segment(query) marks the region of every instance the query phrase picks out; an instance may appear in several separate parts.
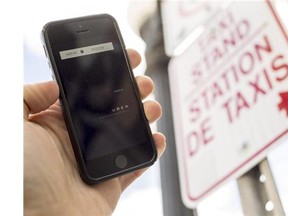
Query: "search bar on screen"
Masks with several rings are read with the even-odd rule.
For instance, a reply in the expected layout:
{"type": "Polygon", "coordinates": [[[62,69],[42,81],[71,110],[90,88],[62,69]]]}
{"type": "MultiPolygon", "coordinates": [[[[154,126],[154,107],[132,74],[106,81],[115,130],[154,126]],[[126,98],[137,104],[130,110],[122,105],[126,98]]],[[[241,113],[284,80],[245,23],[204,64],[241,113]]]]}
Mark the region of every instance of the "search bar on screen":
{"type": "Polygon", "coordinates": [[[82,56],[94,54],[109,51],[114,50],[114,47],[112,42],[107,42],[109,43],[104,43],[90,46],[82,47],[68,50],[64,50],[59,52],[61,59],[62,60],[79,57],[82,56]]]}

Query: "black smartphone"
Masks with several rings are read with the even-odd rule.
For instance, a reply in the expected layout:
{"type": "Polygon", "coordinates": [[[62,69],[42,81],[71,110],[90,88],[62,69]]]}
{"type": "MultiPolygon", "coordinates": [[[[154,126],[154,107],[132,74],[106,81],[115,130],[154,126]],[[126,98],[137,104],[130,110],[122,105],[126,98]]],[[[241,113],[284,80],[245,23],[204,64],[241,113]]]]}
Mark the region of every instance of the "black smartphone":
{"type": "Polygon", "coordinates": [[[129,172],[152,165],[157,157],[157,153],[149,125],[146,118],[133,72],[131,68],[122,37],[116,21],[113,17],[107,14],[89,16],[50,22],[43,27],[42,40],[46,54],[53,71],[53,75],[59,85],[62,110],[82,179],[90,185],[129,172]]]}

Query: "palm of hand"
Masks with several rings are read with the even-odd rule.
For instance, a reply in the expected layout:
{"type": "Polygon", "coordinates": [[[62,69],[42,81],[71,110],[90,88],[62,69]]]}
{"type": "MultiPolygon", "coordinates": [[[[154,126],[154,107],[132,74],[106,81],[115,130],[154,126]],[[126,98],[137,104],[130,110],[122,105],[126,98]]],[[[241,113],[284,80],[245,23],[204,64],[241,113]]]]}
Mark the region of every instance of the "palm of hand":
{"type": "Polygon", "coordinates": [[[66,128],[62,118],[61,110],[57,103],[48,109],[40,113],[30,117],[29,121],[25,121],[24,125],[25,135],[25,144],[24,150],[25,156],[25,182],[30,183],[24,187],[30,192],[25,193],[25,200],[29,200],[29,205],[48,207],[47,213],[51,212],[51,206],[55,206],[55,211],[66,206],[66,211],[69,209],[75,213],[74,207],[77,207],[77,211],[85,212],[89,208],[97,207],[97,209],[90,209],[89,210],[103,214],[110,214],[116,206],[110,206],[106,199],[115,199],[114,204],[118,200],[122,189],[120,185],[119,178],[106,182],[107,187],[103,183],[96,186],[89,186],[82,182],[77,169],[77,165],[75,160],[66,128]],[[110,189],[113,183],[113,189],[118,188],[118,193],[113,192],[113,196],[109,196],[109,187],[110,189]],[[38,197],[48,198],[40,201],[38,197]]]}
{"type": "MultiPolygon", "coordinates": [[[[136,171],[98,184],[94,186],[88,186],[80,178],[67,131],[64,123],[60,107],[56,101],[58,97],[58,88],[56,84],[52,82],[48,83],[38,84],[26,87],[24,94],[24,156],[24,205],[25,215],[110,215],[113,211],[124,189],[128,186],[143,173],[145,169],[136,171]]],[[[161,116],[161,109],[159,103],[148,101],[143,104],[148,121],[152,122],[161,116]]],[[[165,149],[165,137],[159,133],[153,134],[159,157],[165,149]]],[[[145,90],[145,85],[140,85],[140,93],[144,99],[152,90],[145,90]]],[[[143,79],[138,79],[140,83],[145,83],[151,86],[151,80],[143,79]]]]}

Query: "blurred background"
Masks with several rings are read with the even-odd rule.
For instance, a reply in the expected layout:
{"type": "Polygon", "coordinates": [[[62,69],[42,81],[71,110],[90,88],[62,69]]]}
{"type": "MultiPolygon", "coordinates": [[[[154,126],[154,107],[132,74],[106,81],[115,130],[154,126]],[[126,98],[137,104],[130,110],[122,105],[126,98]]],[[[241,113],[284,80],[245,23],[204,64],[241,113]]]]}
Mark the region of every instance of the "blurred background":
{"type": "MultiPolygon", "coordinates": [[[[146,44],[139,35],[140,26],[154,13],[157,7],[156,1],[150,0],[144,1],[118,0],[84,0],[80,1],[56,0],[38,1],[25,5],[27,10],[23,19],[24,21],[22,25],[23,31],[23,49],[24,83],[32,83],[51,80],[51,73],[48,66],[40,39],[40,33],[42,28],[47,22],[55,20],[75,17],[101,13],[108,13],[115,17],[120,27],[127,48],[132,48],[137,50],[141,55],[143,60],[140,66],[134,70],[135,75],[144,74],[147,67],[145,55],[146,44]]],[[[147,171],[136,183],[125,191],[115,211],[114,216],[151,215],[159,216],[163,215],[160,170],[159,161],[154,166],[147,171]]],[[[199,204],[197,210],[199,216],[212,215],[243,215],[241,204],[237,187],[236,181],[230,181],[199,204]]],[[[283,144],[279,145],[268,154],[268,158],[285,212],[288,214],[288,159],[287,155],[288,149],[287,139],[283,144]]],[[[282,16],[288,27],[287,8],[287,1],[279,0],[274,2],[280,5],[277,9],[282,16]]],[[[155,130],[157,126],[155,124],[152,129],[155,130]]]]}

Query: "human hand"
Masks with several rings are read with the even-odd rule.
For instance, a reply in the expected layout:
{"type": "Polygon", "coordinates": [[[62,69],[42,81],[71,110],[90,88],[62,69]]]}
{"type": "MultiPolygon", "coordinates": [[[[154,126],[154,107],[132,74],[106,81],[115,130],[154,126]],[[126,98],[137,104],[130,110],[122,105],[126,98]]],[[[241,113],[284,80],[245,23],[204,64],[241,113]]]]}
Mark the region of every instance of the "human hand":
{"type": "MultiPolygon", "coordinates": [[[[59,90],[55,82],[48,82],[24,86],[24,211],[25,215],[111,215],[116,206],[122,192],[148,168],[140,170],[91,186],[84,183],[79,175],[77,164],[74,155],[62,114],[58,99],[59,95],[59,90]]],[[[156,121],[161,115],[161,106],[156,101],[146,101],[144,104],[145,113],[149,122],[156,121]]],[[[145,98],[153,91],[153,81],[149,78],[144,76],[140,76],[136,78],[142,100],[145,98]]],[[[160,133],[153,134],[159,158],[163,152],[166,145],[164,136],[160,133]]],[[[128,53],[132,67],[135,68],[141,61],[140,55],[136,51],[128,50],[128,53]]]]}

